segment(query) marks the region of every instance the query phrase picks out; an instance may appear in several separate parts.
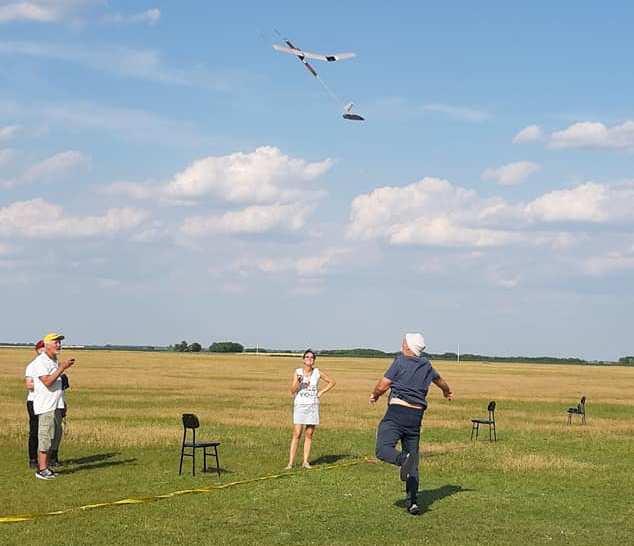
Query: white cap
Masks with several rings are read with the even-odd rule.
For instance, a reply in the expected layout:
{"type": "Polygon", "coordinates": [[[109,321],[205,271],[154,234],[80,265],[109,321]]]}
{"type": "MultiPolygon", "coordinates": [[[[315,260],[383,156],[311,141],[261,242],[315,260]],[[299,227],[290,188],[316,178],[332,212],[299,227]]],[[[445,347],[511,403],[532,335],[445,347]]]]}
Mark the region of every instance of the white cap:
{"type": "Polygon", "coordinates": [[[423,335],[419,333],[408,333],[404,335],[408,348],[417,356],[421,356],[420,355],[425,347],[425,341],[423,335]]]}

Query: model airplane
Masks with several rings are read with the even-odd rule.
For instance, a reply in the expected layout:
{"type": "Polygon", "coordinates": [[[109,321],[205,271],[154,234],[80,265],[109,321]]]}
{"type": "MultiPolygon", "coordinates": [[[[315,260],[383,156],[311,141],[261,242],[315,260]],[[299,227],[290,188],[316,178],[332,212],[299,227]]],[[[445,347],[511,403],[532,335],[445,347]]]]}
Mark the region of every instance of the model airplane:
{"type": "MultiPolygon", "coordinates": [[[[326,84],[321,78],[316,70],[307,60],[308,59],[329,62],[333,62],[348,59],[355,57],[355,53],[340,53],[327,55],[305,51],[297,47],[289,40],[284,38],[282,42],[286,45],[276,44],[271,45],[277,51],[293,55],[300,60],[305,67],[320,83],[331,97],[340,104],[343,103],[326,84]]],[[[352,102],[345,105],[342,117],[347,120],[358,121],[365,121],[365,118],[358,114],[352,112],[352,102]]]]}

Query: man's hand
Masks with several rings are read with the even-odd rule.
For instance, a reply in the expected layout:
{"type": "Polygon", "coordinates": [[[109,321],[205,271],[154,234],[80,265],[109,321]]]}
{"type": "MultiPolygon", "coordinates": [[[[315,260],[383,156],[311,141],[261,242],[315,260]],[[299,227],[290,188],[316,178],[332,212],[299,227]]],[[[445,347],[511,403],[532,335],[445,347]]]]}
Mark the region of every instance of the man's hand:
{"type": "Polygon", "coordinates": [[[375,404],[377,402],[377,398],[375,397],[374,393],[372,393],[369,398],[369,404],[375,404]]]}
{"type": "Polygon", "coordinates": [[[444,398],[448,400],[449,401],[453,400],[453,398],[454,396],[452,391],[450,390],[448,391],[443,393],[444,398]]]}
{"type": "Polygon", "coordinates": [[[73,358],[71,358],[67,360],[63,362],[62,362],[61,366],[62,370],[65,370],[69,368],[74,365],[75,361],[75,359],[73,358]]]}

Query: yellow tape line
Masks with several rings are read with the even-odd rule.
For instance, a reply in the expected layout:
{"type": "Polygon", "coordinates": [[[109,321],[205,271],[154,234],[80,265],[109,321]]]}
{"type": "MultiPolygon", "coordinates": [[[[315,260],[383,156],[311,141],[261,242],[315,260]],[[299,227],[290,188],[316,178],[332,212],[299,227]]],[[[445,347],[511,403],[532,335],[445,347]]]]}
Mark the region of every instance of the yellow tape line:
{"type": "MultiPolygon", "coordinates": [[[[67,514],[72,512],[83,511],[106,507],[139,504],[141,504],[188,494],[201,493],[208,493],[217,490],[269,480],[293,476],[297,476],[300,473],[284,473],[264,476],[216,485],[210,485],[205,487],[199,488],[176,491],[164,494],[137,498],[126,498],[114,501],[91,504],[54,511],[40,513],[0,516],[0,524],[5,523],[14,523],[34,520],[45,517],[67,514]]],[[[316,467],[311,470],[327,470],[357,465],[364,462],[372,462],[366,459],[342,463],[316,467]]]]}

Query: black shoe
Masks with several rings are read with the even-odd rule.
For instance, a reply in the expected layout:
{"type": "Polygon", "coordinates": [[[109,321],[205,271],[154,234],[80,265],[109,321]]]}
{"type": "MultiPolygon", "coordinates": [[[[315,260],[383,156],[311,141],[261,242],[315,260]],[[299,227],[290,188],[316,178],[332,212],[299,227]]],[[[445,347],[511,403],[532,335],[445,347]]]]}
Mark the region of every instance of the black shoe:
{"type": "Polygon", "coordinates": [[[29,466],[32,468],[39,468],[37,460],[30,460],[29,462],[29,466]]]}
{"type": "Polygon", "coordinates": [[[54,460],[49,461],[48,466],[56,468],[62,466],[62,464],[58,459],[54,459],[54,460]]]}
{"type": "Polygon", "coordinates": [[[409,475],[413,472],[416,462],[414,457],[408,452],[405,459],[401,465],[400,470],[400,477],[401,481],[406,481],[409,475]]]}

